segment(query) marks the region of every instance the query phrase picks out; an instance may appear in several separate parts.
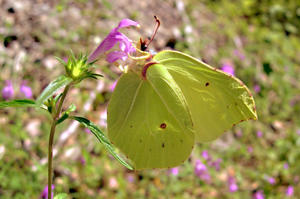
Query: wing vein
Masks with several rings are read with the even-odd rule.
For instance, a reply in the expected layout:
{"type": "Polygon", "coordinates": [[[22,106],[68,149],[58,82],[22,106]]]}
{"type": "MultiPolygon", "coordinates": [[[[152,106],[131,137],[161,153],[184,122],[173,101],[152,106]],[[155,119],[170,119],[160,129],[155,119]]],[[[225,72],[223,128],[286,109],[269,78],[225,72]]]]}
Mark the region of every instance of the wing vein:
{"type": "Polygon", "coordinates": [[[138,95],[143,82],[144,81],[141,81],[137,88],[136,92],[135,93],[131,104],[126,115],[126,116],[123,121],[121,126],[117,132],[115,139],[116,140],[117,140],[120,134],[119,132],[120,132],[127,120],[132,110],[135,103],[136,99],[138,95]]]}

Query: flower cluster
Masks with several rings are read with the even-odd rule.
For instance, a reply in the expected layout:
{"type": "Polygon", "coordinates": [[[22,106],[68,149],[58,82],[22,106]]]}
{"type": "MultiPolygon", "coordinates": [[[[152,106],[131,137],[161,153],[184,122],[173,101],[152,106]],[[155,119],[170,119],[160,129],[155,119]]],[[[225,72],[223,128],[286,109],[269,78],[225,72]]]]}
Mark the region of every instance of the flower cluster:
{"type": "MultiPolygon", "coordinates": [[[[5,85],[2,90],[1,95],[2,93],[2,98],[5,100],[9,100],[13,98],[15,94],[15,91],[11,80],[7,80],[5,83],[5,85]]],[[[27,85],[26,81],[22,81],[22,82],[19,89],[21,95],[28,99],[32,98],[32,89],[27,85]]]]}

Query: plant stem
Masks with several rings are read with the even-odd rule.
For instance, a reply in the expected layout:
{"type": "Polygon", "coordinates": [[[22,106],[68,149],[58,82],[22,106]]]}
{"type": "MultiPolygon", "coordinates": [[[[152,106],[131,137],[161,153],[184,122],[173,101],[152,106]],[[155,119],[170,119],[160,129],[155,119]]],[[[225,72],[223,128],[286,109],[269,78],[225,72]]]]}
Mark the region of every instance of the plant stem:
{"type": "Polygon", "coordinates": [[[63,103],[69,90],[71,86],[71,84],[70,84],[66,86],[63,92],[63,94],[59,102],[59,104],[56,112],[54,116],[53,117],[50,133],[48,151],[48,199],[51,199],[52,193],[52,168],[53,150],[53,143],[56,126],[57,121],[59,118],[60,113],[62,110],[63,103]]]}

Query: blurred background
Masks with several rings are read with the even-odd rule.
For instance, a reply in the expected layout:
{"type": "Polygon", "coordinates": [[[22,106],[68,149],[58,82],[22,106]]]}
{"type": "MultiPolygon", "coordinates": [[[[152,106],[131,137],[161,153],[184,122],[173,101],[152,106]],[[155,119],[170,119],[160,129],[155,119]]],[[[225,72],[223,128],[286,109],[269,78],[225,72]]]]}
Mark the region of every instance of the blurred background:
{"type": "MultiPolygon", "coordinates": [[[[251,121],[237,125],[218,139],[210,143],[197,144],[188,161],[176,168],[164,170],[129,171],[112,158],[89,132],[77,123],[68,121],[58,127],[55,142],[54,173],[55,177],[55,193],[65,192],[69,194],[69,198],[200,198],[239,198],[243,199],[284,198],[300,198],[300,27],[300,2],[295,0],[231,0],[185,0],[147,1],[125,0],[121,1],[97,0],[0,0],[0,78],[1,100],[24,98],[36,98],[47,84],[57,76],[64,73],[64,69],[54,57],[66,58],[71,50],[76,54],[83,53],[89,54],[121,19],[128,18],[138,21],[141,25],[140,29],[125,30],[127,36],[133,40],[150,36],[154,27],[153,15],[157,15],[161,21],[161,26],[150,49],[157,51],[165,49],[175,49],[192,55],[215,67],[233,74],[242,80],[253,93],[256,102],[259,121],[251,121]]],[[[47,151],[49,131],[49,116],[44,112],[28,108],[0,110],[0,199],[44,198],[43,190],[47,184],[47,151]]],[[[93,121],[105,130],[106,122],[106,107],[112,92],[114,83],[120,74],[116,67],[100,61],[97,71],[106,77],[98,81],[85,81],[73,89],[68,96],[66,104],[74,103],[77,107],[77,112],[93,121]]]]}

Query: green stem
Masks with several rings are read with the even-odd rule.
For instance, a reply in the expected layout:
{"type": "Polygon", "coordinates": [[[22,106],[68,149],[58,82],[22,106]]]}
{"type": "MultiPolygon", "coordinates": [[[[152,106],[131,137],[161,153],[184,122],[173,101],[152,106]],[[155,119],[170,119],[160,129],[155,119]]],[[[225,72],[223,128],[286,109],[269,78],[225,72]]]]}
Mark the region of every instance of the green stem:
{"type": "Polygon", "coordinates": [[[51,186],[52,188],[52,169],[53,151],[53,143],[56,126],[57,120],[59,119],[60,113],[62,109],[63,103],[69,90],[71,86],[71,84],[70,84],[66,86],[63,92],[63,94],[59,102],[59,104],[56,112],[54,116],[53,115],[53,120],[51,126],[49,141],[48,152],[48,199],[51,199],[52,191],[51,186]]]}

